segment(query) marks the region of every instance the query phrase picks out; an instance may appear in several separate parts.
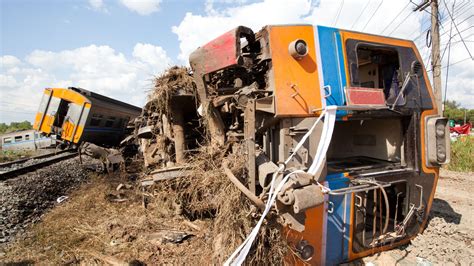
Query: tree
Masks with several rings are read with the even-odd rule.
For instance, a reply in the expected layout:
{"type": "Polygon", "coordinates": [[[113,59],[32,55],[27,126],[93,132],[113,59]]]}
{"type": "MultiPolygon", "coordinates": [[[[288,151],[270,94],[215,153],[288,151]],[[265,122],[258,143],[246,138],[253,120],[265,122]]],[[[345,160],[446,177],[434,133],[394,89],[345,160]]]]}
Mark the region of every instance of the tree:
{"type": "Polygon", "coordinates": [[[25,120],[26,121],[20,122],[12,122],[8,125],[4,123],[0,123],[0,134],[12,132],[16,131],[32,129],[32,126],[30,122],[25,120]]]}
{"type": "Polygon", "coordinates": [[[464,122],[464,119],[466,115],[466,122],[474,122],[474,109],[470,109],[462,108],[461,109],[460,104],[453,100],[447,100],[445,104],[444,116],[451,120],[454,120],[460,122],[464,122]]]}

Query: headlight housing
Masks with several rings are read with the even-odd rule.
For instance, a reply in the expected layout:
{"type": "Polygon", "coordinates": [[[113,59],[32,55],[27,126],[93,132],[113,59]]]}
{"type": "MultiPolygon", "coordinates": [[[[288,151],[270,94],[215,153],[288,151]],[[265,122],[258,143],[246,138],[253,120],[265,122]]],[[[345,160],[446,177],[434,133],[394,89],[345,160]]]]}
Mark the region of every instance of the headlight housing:
{"type": "Polygon", "coordinates": [[[425,127],[426,133],[425,146],[426,152],[427,166],[435,166],[449,163],[450,159],[450,139],[448,123],[448,119],[443,117],[435,116],[428,116],[425,121],[426,129],[425,127]]]}

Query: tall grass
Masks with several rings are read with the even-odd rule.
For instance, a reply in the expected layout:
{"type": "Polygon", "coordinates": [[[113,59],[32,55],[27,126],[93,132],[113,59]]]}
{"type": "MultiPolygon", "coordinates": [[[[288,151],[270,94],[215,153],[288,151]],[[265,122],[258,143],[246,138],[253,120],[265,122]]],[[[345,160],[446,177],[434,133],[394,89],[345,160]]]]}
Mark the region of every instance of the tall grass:
{"type": "Polygon", "coordinates": [[[474,172],[474,136],[464,136],[457,139],[457,141],[451,143],[451,161],[447,167],[449,170],[467,172],[474,172]]]}

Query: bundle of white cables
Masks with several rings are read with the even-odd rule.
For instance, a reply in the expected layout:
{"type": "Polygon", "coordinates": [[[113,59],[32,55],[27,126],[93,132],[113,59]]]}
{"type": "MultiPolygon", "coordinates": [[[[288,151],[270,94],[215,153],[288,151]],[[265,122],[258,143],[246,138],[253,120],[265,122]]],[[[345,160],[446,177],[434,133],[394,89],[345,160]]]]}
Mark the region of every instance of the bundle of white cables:
{"type": "Polygon", "coordinates": [[[224,265],[241,265],[245,260],[264,220],[274,203],[278,194],[286,182],[293,174],[305,172],[302,170],[297,170],[290,173],[283,177],[283,179],[275,186],[275,181],[279,173],[284,170],[284,166],[290,162],[290,161],[307,140],[323,117],[326,116],[324,123],[323,129],[316,153],[310,167],[306,173],[314,176],[324,161],[331,139],[333,133],[336,116],[337,106],[327,106],[312,126],[296,146],[291,154],[273,175],[269,192],[268,193],[268,200],[262,215],[257,224],[245,240],[231,255],[227,260],[224,265]]]}

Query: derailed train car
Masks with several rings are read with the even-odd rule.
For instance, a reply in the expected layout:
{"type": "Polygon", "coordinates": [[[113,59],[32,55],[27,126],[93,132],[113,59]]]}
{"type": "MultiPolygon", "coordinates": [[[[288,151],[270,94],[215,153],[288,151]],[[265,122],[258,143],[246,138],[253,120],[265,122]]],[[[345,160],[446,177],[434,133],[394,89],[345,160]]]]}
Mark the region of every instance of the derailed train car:
{"type": "Polygon", "coordinates": [[[80,88],[68,87],[70,88],[45,88],[43,96],[39,108],[35,118],[34,129],[46,135],[55,136],[57,141],[73,145],[83,142],[89,142],[101,145],[111,146],[119,144],[125,135],[128,122],[141,114],[141,108],[80,88]]]}
{"type": "Polygon", "coordinates": [[[11,132],[0,135],[1,150],[24,151],[36,151],[41,149],[45,149],[50,148],[55,146],[55,140],[50,137],[41,136],[37,131],[33,130],[23,130],[21,131],[11,132]]]}
{"type": "Polygon", "coordinates": [[[432,204],[441,164],[449,162],[449,137],[446,120],[438,115],[438,108],[420,54],[412,41],[373,35],[320,26],[302,25],[265,26],[256,34],[246,27],[239,27],[224,34],[193,52],[190,58],[202,111],[208,122],[212,141],[217,145],[240,140],[246,144],[247,174],[241,177],[246,195],[269,202],[268,194],[281,182],[286,182],[276,192],[275,203],[270,202],[285,222],[285,235],[292,251],[286,261],[292,264],[338,264],[404,244],[423,230],[432,204]]]}

